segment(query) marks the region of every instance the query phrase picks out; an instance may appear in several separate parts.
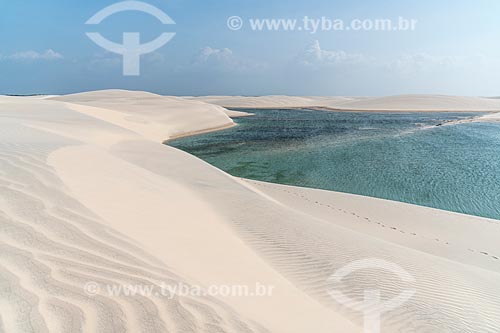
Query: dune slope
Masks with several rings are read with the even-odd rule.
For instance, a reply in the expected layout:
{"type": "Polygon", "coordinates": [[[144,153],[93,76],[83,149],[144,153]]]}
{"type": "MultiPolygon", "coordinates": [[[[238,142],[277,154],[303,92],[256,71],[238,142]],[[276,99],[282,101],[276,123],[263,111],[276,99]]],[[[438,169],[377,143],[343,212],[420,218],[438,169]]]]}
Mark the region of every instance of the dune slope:
{"type": "MultiPolygon", "coordinates": [[[[0,307],[2,332],[119,332],[123,331],[142,332],[199,332],[267,331],[266,329],[213,297],[178,296],[174,298],[116,295],[107,295],[104,289],[106,285],[141,284],[159,287],[163,283],[189,285],[189,281],[180,276],[159,257],[155,257],[144,250],[145,246],[109,224],[87,207],[71,192],[48,162],[51,154],[65,147],[78,147],[81,143],[73,138],[78,135],[99,138],[99,131],[124,138],[135,134],[105,123],[102,128],[91,118],[69,110],[61,103],[32,101],[22,99],[0,98],[2,129],[0,136],[0,282],[0,307]],[[95,295],[89,295],[85,288],[89,283],[96,284],[102,290],[95,295]],[[72,137],[60,135],[67,131],[72,137]]],[[[97,153],[87,161],[99,166],[102,161],[97,153]]],[[[80,163],[89,156],[78,156],[75,162],[80,163]]],[[[140,221],[135,221],[137,230],[141,230],[140,221]]]]}

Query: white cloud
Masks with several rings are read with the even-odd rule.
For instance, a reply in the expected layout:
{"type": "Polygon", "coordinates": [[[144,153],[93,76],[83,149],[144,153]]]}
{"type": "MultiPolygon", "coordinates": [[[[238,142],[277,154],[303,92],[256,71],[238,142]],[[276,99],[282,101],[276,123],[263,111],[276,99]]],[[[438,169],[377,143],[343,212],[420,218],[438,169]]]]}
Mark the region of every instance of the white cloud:
{"type": "Polygon", "coordinates": [[[363,54],[350,53],[342,50],[326,50],[322,48],[319,41],[315,40],[311,43],[297,56],[292,64],[302,64],[302,70],[314,70],[314,74],[322,70],[325,76],[330,76],[333,71],[341,70],[346,73],[362,73],[367,77],[374,77],[386,75],[393,75],[414,81],[421,80],[428,80],[432,77],[454,78],[461,77],[479,77],[481,72],[483,76],[493,71],[497,71],[500,67],[500,57],[496,57],[480,55],[473,56],[453,55],[438,55],[426,53],[414,53],[398,55],[390,55],[375,57],[367,56],[363,54]]]}
{"type": "Polygon", "coordinates": [[[318,40],[315,40],[307,46],[303,52],[299,56],[299,62],[305,65],[327,65],[350,64],[357,64],[362,62],[366,59],[363,55],[357,54],[351,54],[341,50],[326,50],[322,49],[320,44],[318,40]]]}
{"type": "Polygon", "coordinates": [[[264,65],[251,61],[237,57],[230,48],[224,48],[220,49],[209,47],[203,47],[195,56],[190,67],[199,69],[202,68],[210,70],[240,72],[259,69],[264,67],[264,65]]]}
{"type": "Polygon", "coordinates": [[[233,57],[233,51],[227,48],[221,49],[215,49],[210,47],[206,47],[199,51],[195,58],[194,64],[223,63],[227,64],[233,62],[234,58],[233,57]]]}
{"type": "Polygon", "coordinates": [[[40,60],[45,61],[59,60],[64,59],[63,55],[51,49],[49,49],[41,53],[33,50],[27,51],[17,52],[11,55],[0,57],[0,59],[12,60],[17,61],[36,61],[40,60]]]}

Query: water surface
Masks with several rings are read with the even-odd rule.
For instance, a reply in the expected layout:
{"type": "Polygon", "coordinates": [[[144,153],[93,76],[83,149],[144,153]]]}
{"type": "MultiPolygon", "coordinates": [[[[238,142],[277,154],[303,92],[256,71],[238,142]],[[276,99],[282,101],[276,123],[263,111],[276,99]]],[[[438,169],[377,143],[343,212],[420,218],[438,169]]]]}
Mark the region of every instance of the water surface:
{"type": "Polygon", "coordinates": [[[469,214],[500,219],[500,125],[492,123],[469,123],[457,125],[438,126],[450,121],[477,116],[471,113],[378,113],[328,112],[308,110],[247,110],[256,116],[235,119],[239,126],[227,130],[176,140],[168,144],[195,155],[235,176],[277,183],[324,189],[383,198],[469,214]]]}

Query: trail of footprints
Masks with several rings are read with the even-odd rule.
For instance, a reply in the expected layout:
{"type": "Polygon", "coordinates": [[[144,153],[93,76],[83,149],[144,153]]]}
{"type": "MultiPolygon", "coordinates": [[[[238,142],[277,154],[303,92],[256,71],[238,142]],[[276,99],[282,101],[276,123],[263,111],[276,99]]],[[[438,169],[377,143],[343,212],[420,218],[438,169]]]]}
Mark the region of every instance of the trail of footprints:
{"type": "MultiPolygon", "coordinates": [[[[374,223],[378,225],[382,228],[386,228],[390,230],[396,231],[402,234],[406,234],[415,237],[427,238],[424,236],[419,235],[414,232],[410,232],[403,230],[396,228],[398,227],[389,226],[381,222],[365,217],[361,216],[354,212],[349,211],[332,205],[323,203],[316,200],[313,200],[306,196],[293,191],[287,190],[287,187],[278,188],[283,192],[293,195],[302,199],[305,201],[340,212],[344,214],[353,216],[368,223],[374,223]]],[[[473,253],[477,253],[482,255],[487,256],[495,260],[500,260],[500,256],[492,255],[485,251],[474,250],[469,248],[468,251],[473,253]]],[[[435,237],[434,241],[437,242],[442,243],[446,245],[450,245],[449,241],[445,241],[435,237]]],[[[269,185],[262,183],[253,183],[259,186],[265,187],[269,187],[269,185]]]]}

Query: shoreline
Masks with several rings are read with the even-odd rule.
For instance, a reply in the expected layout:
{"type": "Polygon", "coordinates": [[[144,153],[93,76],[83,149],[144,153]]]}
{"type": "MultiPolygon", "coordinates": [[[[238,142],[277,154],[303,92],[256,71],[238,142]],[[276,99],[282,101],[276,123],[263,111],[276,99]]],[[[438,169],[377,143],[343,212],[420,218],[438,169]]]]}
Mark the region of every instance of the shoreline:
{"type": "MultiPolygon", "coordinates": [[[[500,289],[500,221],[492,220],[389,201],[314,189],[300,188],[238,179],[191,155],[160,143],[175,136],[232,125],[224,109],[216,105],[140,92],[104,91],[42,99],[6,99],[0,103],[0,111],[7,127],[0,135],[3,143],[0,159],[4,164],[0,190],[5,192],[0,208],[8,215],[8,228],[2,230],[8,244],[0,256],[0,263],[16,274],[5,275],[15,295],[8,300],[29,299],[20,291],[19,280],[40,301],[26,304],[30,310],[21,321],[7,319],[3,327],[19,330],[18,322],[31,322],[34,327],[58,330],[69,321],[88,330],[95,328],[164,331],[168,328],[193,328],[214,327],[219,330],[262,332],[268,330],[274,332],[360,332],[362,316],[335,302],[327,293],[335,287],[327,278],[350,262],[367,258],[378,258],[392,262],[407,270],[416,280],[411,286],[417,292],[412,300],[383,319],[383,332],[399,331],[409,325],[428,331],[440,324],[460,332],[472,326],[479,330],[500,329],[500,297],[490,291],[500,289]],[[152,297],[119,298],[101,293],[97,299],[84,294],[83,288],[90,279],[102,286],[109,284],[173,281],[206,287],[213,285],[253,285],[257,282],[274,287],[272,297],[178,297],[169,301],[152,297]],[[52,305],[62,302],[75,311],[68,312],[54,311],[52,305]],[[25,242],[9,230],[20,230],[33,242],[25,242]],[[59,288],[60,293],[52,297],[47,288],[59,288]],[[436,309],[430,319],[426,308],[436,309]],[[177,316],[176,309],[182,309],[184,316],[177,316]],[[45,271],[55,272],[48,280],[45,271]]],[[[398,279],[383,272],[368,271],[345,282],[343,291],[361,298],[360,287],[384,282],[384,292],[395,295],[404,287],[398,279]]]]}
{"type": "Polygon", "coordinates": [[[186,100],[195,100],[230,108],[320,108],[338,112],[349,111],[372,112],[391,112],[395,111],[436,112],[500,112],[500,100],[491,98],[437,95],[402,95],[398,96],[378,97],[352,97],[344,96],[322,97],[306,96],[302,97],[296,96],[272,96],[250,97],[225,96],[185,97],[186,100]]]}
{"type": "MultiPolygon", "coordinates": [[[[392,202],[419,207],[466,216],[496,221],[500,221],[500,219],[485,216],[468,214],[466,213],[450,210],[446,210],[441,208],[431,206],[421,205],[415,203],[402,201],[403,200],[390,199],[348,192],[325,189],[314,187],[301,186],[290,184],[285,184],[273,182],[268,182],[257,179],[246,178],[233,175],[215,166],[213,166],[222,172],[227,173],[233,177],[241,179],[250,182],[258,182],[267,183],[271,185],[290,186],[306,189],[310,189],[323,191],[327,191],[339,194],[351,195],[374,199],[382,200],[392,202]]],[[[435,125],[420,128],[419,130],[426,130],[444,126],[452,126],[462,124],[480,122],[496,122],[494,121],[483,120],[484,115],[478,115],[465,119],[449,121],[435,125]]],[[[169,142],[179,139],[221,131],[238,126],[236,123],[232,126],[224,127],[220,128],[208,129],[204,131],[193,133],[187,133],[181,136],[172,138],[164,141],[163,144],[168,145],[169,142]]],[[[420,113],[422,112],[409,111],[400,112],[398,111],[390,111],[388,112],[380,112],[385,114],[398,113],[420,113]]],[[[323,111],[327,112],[331,110],[315,110],[311,108],[308,108],[303,110],[306,112],[310,109],[314,111],[323,111]]],[[[489,115],[494,115],[498,112],[483,112],[489,115]]],[[[267,110],[273,108],[254,108],[260,110],[267,110]]],[[[440,111],[423,111],[423,112],[440,113],[440,111]]],[[[295,110],[302,110],[303,108],[298,107],[296,108],[289,108],[295,110]]],[[[465,111],[459,111],[456,113],[472,113],[465,111]]],[[[367,112],[365,111],[345,111],[348,112],[367,112]]],[[[240,110],[251,110],[249,109],[241,108],[240,110]]],[[[185,152],[191,155],[198,158],[198,157],[187,152],[185,152]]],[[[289,109],[281,109],[285,111],[289,109]]]]}
{"type": "Polygon", "coordinates": [[[211,133],[214,132],[222,131],[228,129],[238,126],[236,123],[232,123],[234,124],[225,125],[218,127],[210,128],[205,130],[201,130],[183,134],[176,135],[164,140],[161,144],[168,144],[168,142],[179,139],[194,136],[211,133]]]}
{"type": "Polygon", "coordinates": [[[364,113],[389,113],[387,114],[394,113],[483,113],[494,114],[500,112],[500,111],[484,110],[464,110],[442,109],[425,109],[427,110],[412,109],[400,110],[382,109],[360,110],[352,109],[333,108],[321,107],[309,107],[312,109],[323,111],[347,112],[364,113]]]}
{"type": "Polygon", "coordinates": [[[352,109],[332,108],[320,106],[287,106],[271,107],[261,106],[253,107],[231,106],[223,106],[226,108],[240,110],[250,110],[254,109],[259,110],[308,110],[321,111],[330,112],[328,111],[337,112],[367,113],[436,113],[482,113],[493,114],[500,113],[500,110],[464,110],[442,109],[428,109],[424,110],[416,109],[403,109],[399,110],[383,109],[368,109],[365,110],[361,109],[352,109]]]}

